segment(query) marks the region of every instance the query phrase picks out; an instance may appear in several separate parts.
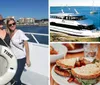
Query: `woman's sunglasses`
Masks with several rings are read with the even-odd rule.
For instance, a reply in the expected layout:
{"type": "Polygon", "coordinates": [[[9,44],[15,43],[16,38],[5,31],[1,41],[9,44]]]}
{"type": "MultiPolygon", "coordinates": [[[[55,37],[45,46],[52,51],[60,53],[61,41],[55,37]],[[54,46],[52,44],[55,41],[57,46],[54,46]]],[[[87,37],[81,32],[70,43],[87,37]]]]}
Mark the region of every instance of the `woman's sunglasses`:
{"type": "Polygon", "coordinates": [[[4,20],[0,20],[0,25],[3,25],[4,24],[4,20]]]}
{"type": "Polygon", "coordinates": [[[10,27],[14,25],[16,25],[15,21],[14,23],[10,24],[7,25],[10,27]]]}

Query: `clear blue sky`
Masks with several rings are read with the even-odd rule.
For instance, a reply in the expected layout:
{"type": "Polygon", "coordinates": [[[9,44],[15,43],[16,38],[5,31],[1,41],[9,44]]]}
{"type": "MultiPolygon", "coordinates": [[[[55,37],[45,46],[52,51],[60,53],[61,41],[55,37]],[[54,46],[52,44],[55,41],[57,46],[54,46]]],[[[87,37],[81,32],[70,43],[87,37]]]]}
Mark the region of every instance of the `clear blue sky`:
{"type": "Polygon", "coordinates": [[[4,18],[8,16],[15,16],[16,19],[19,19],[21,17],[29,17],[36,18],[37,19],[48,18],[48,0],[0,0],[0,15],[1,13],[4,18]]]}
{"type": "Polygon", "coordinates": [[[94,6],[100,6],[100,0],[50,0],[50,6],[64,6],[68,5],[69,6],[93,6],[93,2],[94,2],[94,6]]]}

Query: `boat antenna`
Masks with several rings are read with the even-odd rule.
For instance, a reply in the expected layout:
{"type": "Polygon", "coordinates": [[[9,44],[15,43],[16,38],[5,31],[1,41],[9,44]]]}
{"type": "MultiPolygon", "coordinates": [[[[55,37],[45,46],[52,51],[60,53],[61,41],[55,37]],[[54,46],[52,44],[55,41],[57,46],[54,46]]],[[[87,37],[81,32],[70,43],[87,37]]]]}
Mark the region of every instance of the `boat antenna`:
{"type": "Polygon", "coordinates": [[[77,13],[75,14],[79,14],[79,13],[75,8],[74,11],[77,13]]]}
{"type": "Polygon", "coordinates": [[[63,9],[61,9],[61,12],[64,13],[63,9]]]}

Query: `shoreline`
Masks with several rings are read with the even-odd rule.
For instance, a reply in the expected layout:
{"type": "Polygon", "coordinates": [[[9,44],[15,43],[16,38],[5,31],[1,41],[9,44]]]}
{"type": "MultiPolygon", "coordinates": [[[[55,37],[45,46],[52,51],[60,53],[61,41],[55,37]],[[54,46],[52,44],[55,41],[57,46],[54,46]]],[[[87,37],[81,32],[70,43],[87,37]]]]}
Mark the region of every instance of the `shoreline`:
{"type": "Polygon", "coordinates": [[[99,37],[97,38],[90,37],[86,37],[72,36],[64,33],[58,32],[50,32],[50,42],[100,42],[100,38],[99,37]]]}
{"type": "Polygon", "coordinates": [[[48,24],[44,25],[33,25],[35,24],[30,25],[18,24],[16,25],[19,26],[48,26],[48,24]]]}

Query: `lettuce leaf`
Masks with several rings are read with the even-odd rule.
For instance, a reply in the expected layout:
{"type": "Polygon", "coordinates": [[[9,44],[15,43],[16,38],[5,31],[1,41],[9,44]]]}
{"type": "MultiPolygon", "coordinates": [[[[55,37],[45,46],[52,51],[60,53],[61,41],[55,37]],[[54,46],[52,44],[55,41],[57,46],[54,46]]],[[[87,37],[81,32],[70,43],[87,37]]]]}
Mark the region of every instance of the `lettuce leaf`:
{"type": "Polygon", "coordinates": [[[82,82],[82,85],[92,85],[97,83],[98,79],[99,78],[94,79],[84,80],[86,79],[76,78],[81,84],[82,82]]]}
{"type": "Polygon", "coordinates": [[[93,63],[100,62],[100,60],[95,59],[91,62],[93,63]]]}

